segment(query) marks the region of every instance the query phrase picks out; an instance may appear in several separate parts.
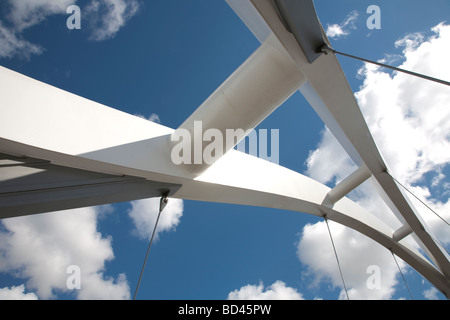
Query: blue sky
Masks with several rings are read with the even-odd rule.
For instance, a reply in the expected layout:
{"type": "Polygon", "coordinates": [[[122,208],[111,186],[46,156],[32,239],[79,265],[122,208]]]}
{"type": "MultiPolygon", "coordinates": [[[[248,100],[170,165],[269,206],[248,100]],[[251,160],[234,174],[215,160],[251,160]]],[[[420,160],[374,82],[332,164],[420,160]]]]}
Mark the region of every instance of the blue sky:
{"type": "MultiPolygon", "coordinates": [[[[176,128],[242,63],[259,47],[259,43],[224,0],[189,0],[157,1],[111,0],[57,1],[59,5],[25,9],[19,5],[4,0],[0,5],[0,65],[89,99],[129,113],[155,119],[165,126],[176,128]],[[75,3],[81,8],[82,30],[67,30],[65,7],[75,3]]],[[[323,299],[342,299],[342,287],[333,274],[337,269],[334,259],[328,262],[334,272],[303,260],[323,243],[309,242],[307,235],[322,234],[324,224],[319,219],[305,214],[224,204],[184,201],[180,217],[173,229],[161,232],[153,245],[138,295],[139,299],[225,299],[230,295],[272,293],[288,298],[323,299]]],[[[333,26],[343,32],[330,40],[336,49],[375,60],[386,58],[389,63],[415,67],[415,57],[422,57],[421,44],[428,42],[431,52],[449,32],[450,3],[445,0],[433,0],[433,5],[420,0],[378,1],[382,21],[381,30],[368,30],[366,8],[376,2],[350,0],[328,1],[315,0],[320,20],[326,30],[333,26]],[[439,32],[430,30],[442,23],[439,32]]],[[[331,185],[353,166],[328,139],[322,122],[298,92],[258,127],[280,130],[280,164],[331,185]],[[313,159],[313,154],[324,156],[322,163],[313,159]],[[341,162],[330,165],[337,154],[341,162]]],[[[398,138],[387,139],[381,132],[375,138],[386,158],[393,159],[399,177],[448,219],[450,186],[450,155],[431,146],[441,137],[445,147],[449,145],[448,123],[444,123],[440,132],[432,131],[437,115],[411,104],[404,123],[397,123],[399,130],[409,130],[412,122],[424,130],[415,133],[428,140],[410,148],[426,154],[411,165],[408,159],[396,156],[398,138]]],[[[136,235],[136,228],[129,214],[133,207],[129,202],[93,210],[93,223],[107,247],[102,267],[98,267],[101,282],[119,286],[132,297],[149,241],[136,235]]],[[[19,287],[21,296],[57,299],[77,299],[80,293],[46,283],[33,271],[21,272],[33,265],[25,258],[17,258],[16,264],[7,265],[8,248],[0,246],[0,293],[19,287]],[[51,294],[38,288],[39,284],[52,289],[51,294]]],[[[356,282],[365,280],[347,275],[354,298],[410,299],[409,294],[393,262],[383,256],[381,271],[386,270],[386,288],[373,295],[356,282]]],[[[376,80],[389,71],[365,68],[363,63],[342,57],[340,61],[351,86],[361,101],[366,101],[380,85],[376,80]]],[[[408,266],[400,264],[415,299],[445,298],[408,266]]],[[[357,254],[345,249],[345,241],[367,241],[365,251],[376,245],[332,223],[337,241],[337,250],[349,264],[359,264],[357,254]]],[[[362,108],[370,126],[384,120],[390,133],[397,134],[388,115],[377,119],[377,110],[385,111],[380,104],[363,103],[362,108]]],[[[352,196],[360,203],[377,208],[369,186],[365,186],[352,196]]],[[[447,245],[450,241],[448,227],[431,220],[440,240],[447,245]]],[[[450,114],[434,98],[428,107],[450,122],[450,114]]],[[[0,240],[11,239],[14,223],[0,223],[0,240]]],[[[448,77],[450,64],[443,60],[435,77],[448,77]]],[[[394,88],[404,89],[404,82],[393,82],[385,97],[395,96],[394,88]]],[[[450,95],[447,88],[432,87],[437,96],[450,95]]],[[[436,70],[429,60],[425,62],[423,72],[436,70]]],[[[327,233],[322,242],[332,250],[327,233]]],[[[415,92],[429,88],[419,82],[415,92]]]]}

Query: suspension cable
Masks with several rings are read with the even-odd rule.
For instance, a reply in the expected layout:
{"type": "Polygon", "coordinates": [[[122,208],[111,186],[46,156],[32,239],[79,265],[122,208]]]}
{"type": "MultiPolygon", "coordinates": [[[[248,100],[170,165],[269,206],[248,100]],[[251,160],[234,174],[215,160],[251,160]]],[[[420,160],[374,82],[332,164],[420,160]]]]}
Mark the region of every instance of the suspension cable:
{"type": "Polygon", "coordinates": [[[338,54],[355,59],[363,61],[369,63],[377,65],[382,67],[387,68],[414,76],[422,78],[427,80],[432,81],[449,86],[450,86],[450,82],[432,77],[418,73],[403,69],[375,61],[364,58],[359,57],[338,51],[332,48],[326,44],[324,44],[319,50],[324,53],[327,54],[329,53],[338,54]]]}
{"type": "Polygon", "coordinates": [[[405,285],[411,297],[411,300],[414,300],[413,296],[407,283],[403,273],[401,270],[401,269],[398,263],[394,253],[391,250],[391,253],[393,257],[399,271],[403,279],[405,285]]]}
{"type": "Polygon", "coordinates": [[[432,212],[439,218],[449,226],[450,226],[450,224],[442,217],[429,206],[417,196],[405,186],[396,179],[390,172],[386,170],[386,173],[396,182],[413,196],[419,201],[432,212]]]}
{"type": "Polygon", "coordinates": [[[158,214],[153,230],[149,245],[146,254],[144,261],[138,281],[135,291],[134,295],[133,300],[136,300],[136,298],[140,284],[146,264],[155,233],[157,228],[160,216],[164,208],[168,202],[168,199],[166,195],[162,196],[164,197],[161,197],[159,210],[158,214]]]}
{"type": "Polygon", "coordinates": [[[330,229],[327,217],[325,216],[324,215],[324,220],[325,220],[328,231],[331,241],[335,256],[338,266],[340,274],[344,289],[346,294],[347,300],[351,300],[349,298],[348,292],[345,281],[343,275],[340,263],[337,252],[332,235],[330,229]]]}

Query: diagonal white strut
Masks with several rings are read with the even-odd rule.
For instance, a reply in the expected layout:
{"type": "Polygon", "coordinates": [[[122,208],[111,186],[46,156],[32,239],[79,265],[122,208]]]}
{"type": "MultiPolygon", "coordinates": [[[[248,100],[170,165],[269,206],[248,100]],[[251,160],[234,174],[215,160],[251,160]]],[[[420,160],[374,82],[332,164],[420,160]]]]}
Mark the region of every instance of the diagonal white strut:
{"type": "MultiPolygon", "coordinates": [[[[199,157],[210,142],[203,140],[204,133],[209,130],[217,130],[222,137],[229,137],[229,132],[236,133],[233,139],[227,139],[223,146],[223,155],[231,149],[244,138],[251,131],[304,84],[306,80],[300,70],[275,37],[273,36],[267,38],[261,45],[221,86],[217,88],[205,102],[197,108],[193,114],[185,120],[172,136],[176,136],[182,130],[186,130],[192,138],[191,147],[192,151],[190,165],[184,165],[183,167],[196,175],[201,173],[208,168],[209,164],[199,157]],[[202,130],[196,129],[196,124],[201,121],[202,130]],[[203,144],[197,142],[202,140],[203,144]]],[[[178,138],[174,144],[178,143],[178,138]]]]}
{"type": "Polygon", "coordinates": [[[364,165],[363,165],[341,182],[337,185],[328,193],[325,202],[324,200],[324,205],[328,205],[332,207],[333,205],[344,197],[364,182],[371,177],[371,173],[369,169],[364,165]]]}

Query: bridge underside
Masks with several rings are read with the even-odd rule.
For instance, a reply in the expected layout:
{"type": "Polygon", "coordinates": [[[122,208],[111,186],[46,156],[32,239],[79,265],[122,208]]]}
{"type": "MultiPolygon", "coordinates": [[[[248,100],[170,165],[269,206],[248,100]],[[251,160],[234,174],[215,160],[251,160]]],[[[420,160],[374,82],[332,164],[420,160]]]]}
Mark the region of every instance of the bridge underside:
{"type": "Polygon", "coordinates": [[[191,132],[195,121],[202,121],[205,129],[214,128],[222,131],[241,128],[247,132],[258,125],[296,91],[300,91],[359,167],[357,171],[332,189],[296,172],[228,148],[225,154],[213,164],[191,165],[175,165],[171,159],[172,137],[176,130],[133,116],[80,97],[0,67],[0,219],[24,215],[160,196],[168,192],[170,197],[185,199],[267,207],[307,213],[333,220],[367,235],[406,261],[448,297],[450,293],[450,270],[449,257],[435,241],[429,230],[396,182],[387,173],[387,167],[374,142],[338,61],[334,55],[317,54],[315,47],[328,41],[317,18],[312,0],[227,0],[230,5],[262,43],[260,48],[219,87],[180,127],[191,132]],[[345,196],[367,179],[371,179],[378,187],[379,192],[403,226],[400,230],[394,230],[345,196]],[[413,236],[427,256],[400,240],[409,233],[413,236]],[[290,14],[301,9],[303,13],[298,17],[290,14]]]}

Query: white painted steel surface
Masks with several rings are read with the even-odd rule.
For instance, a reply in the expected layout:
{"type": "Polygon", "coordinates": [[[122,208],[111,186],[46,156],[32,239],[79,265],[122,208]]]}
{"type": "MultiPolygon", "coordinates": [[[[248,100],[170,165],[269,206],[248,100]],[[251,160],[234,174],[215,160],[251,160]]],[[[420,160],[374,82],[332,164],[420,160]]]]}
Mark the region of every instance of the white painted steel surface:
{"type": "MultiPolygon", "coordinates": [[[[181,185],[172,197],[186,199],[258,206],[282,209],[322,216],[361,232],[393,252],[413,267],[448,297],[450,293],[450,270],[448,257],[434,241],[427,228],[417,215],[400,188],[386,172],[387,168],[372,138],[337,59],[334,55],[322,55],[312,65],[307,62],[294,37],[284,27],[269,0],[227,0],[232,7],[263,44],[258,51],[181,126],[190,129],[193,120],[205,120],[207,128],[229,129],[242,127],[251,130],[274,110],[298,88],[359,167],[366,168],[380,189],[380,193],[401,221],[409,226],[416,238],[435,265],[414,248],[397,239],[399,234],[385,223],[341,194],[330,204],[327,199],[332,189],[305,176],[274,164],[231,149],[212,166],[204,166],[199,170],[176,165],[171,161],[170,152],[173,145],[169,139],[175,130],[96,103],[0,67],[0,152],[46,160],[54,164],[108,174],[140,177],[152,181],[181,185]],[[253,90],[242,90],[248,83],[269,70],[275,79],[260,79],[253,90]],[[259,96],[261,90],[269,90],[263,101],[259,96]],[[277,79],[285,81],[282,86],[275,86],[277,79]],[[239,104],[239,110],[232,109],[239,104]]],[[[365,173],[357,178],[367,177],[365,173]]]]}

